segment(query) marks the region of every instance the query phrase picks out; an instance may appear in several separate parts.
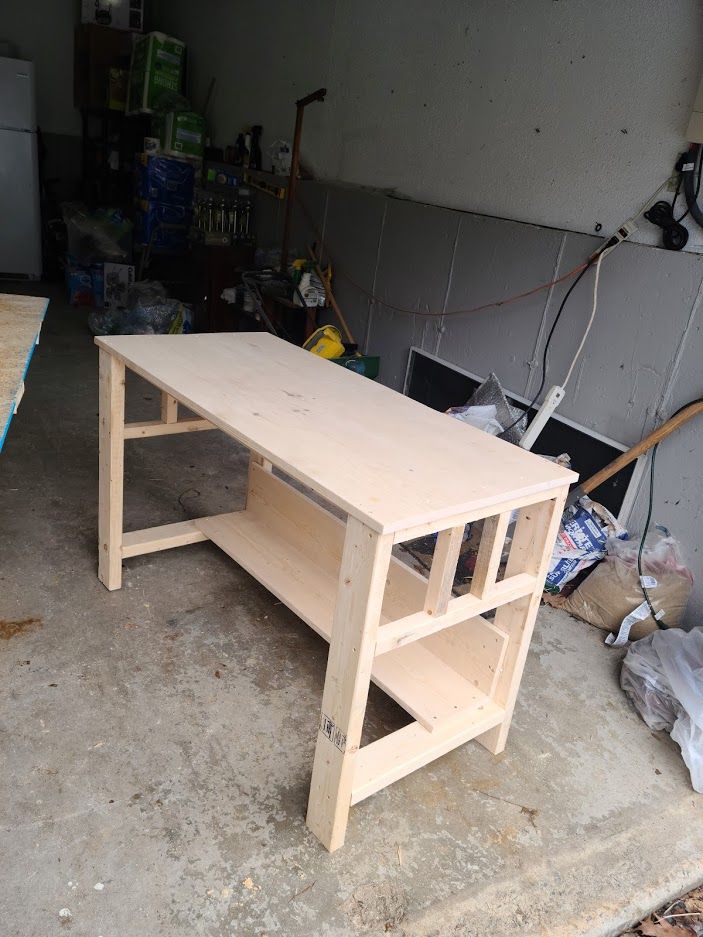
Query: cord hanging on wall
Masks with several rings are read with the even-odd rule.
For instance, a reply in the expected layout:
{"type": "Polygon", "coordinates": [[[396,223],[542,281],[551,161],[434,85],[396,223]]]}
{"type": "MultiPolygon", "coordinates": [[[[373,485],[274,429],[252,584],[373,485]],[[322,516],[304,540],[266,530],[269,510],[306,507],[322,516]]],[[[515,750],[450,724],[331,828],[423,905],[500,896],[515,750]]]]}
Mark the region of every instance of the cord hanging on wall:
{"type": "Polygon", "coordinates": [[[689,149],[678,158],[675,168],[679,175],[675,193],[671,204],[664,200],[657,201],[643,214],[646,219],[662,229],[663,245],[668,250],[680,250],[688,243],[689,231],[681,222],[689,215],[703,228],[703,211],[698,205],[698,196],[700,191],[703,166],[703,148],[698,144],[692,144],[689,149]],[[674,212],[679,194],[682,188],[688,209],[679,217],[675,219],[674,212]]]}
{"type": "Polygon", "coordinates": [[[689,233],[686,227],[673,217],[673,205],[661,199],[655,203],[649,210],[644,213],[644,217],[653,224],[662,229],[663,245],[666,249],[678,251],[682,249],[688,241],[689,233]]]}
{"type": "Polygon", "coordinates": [[[703,227],[703,212],[698,204],[698,197],[700,190],[703,165],[703,150],[700,144],[692,144],[689,150],[681,156],[675,167],[680,171],[688,212],[699,226],[703,227]]]}

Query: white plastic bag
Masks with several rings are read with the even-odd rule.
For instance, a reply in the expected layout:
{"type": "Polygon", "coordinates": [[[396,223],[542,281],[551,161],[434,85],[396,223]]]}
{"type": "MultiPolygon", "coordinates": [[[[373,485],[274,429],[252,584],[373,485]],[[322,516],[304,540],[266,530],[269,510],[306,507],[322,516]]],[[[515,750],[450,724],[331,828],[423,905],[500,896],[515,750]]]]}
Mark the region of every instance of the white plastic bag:
{"type": "Polygon", "coordinates": [[[497,412],[496,406],[492,404],[487,405],[454,407],[446,411],[452,417],[473,426],[478,429],[493,435],[498,435],[504,432],[503,427],[496,418],[497,412]]]}
{"type": "Polygon", "coordinates": [[[682,756],[690,772],[692,785],[697,792],[703,793],[703,628],[697,627],[688,632],[677,629],[658,631],[632,644],[624,659],[621,672],[621,685],[648,726],[653,729],[666,729],[681,748],[682,756]]]}

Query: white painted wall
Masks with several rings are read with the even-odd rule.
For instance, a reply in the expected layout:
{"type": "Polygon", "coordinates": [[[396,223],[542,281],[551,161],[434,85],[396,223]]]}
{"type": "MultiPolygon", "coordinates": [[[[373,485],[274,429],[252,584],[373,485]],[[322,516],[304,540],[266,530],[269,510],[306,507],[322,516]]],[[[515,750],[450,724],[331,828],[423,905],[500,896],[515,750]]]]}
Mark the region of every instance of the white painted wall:
{"type": "Polygon", "coordinates": [[[57,134],[81,135],[80,115],[73,104],[73,39],[74,27],[79,17],[79,5],[73,0],[0,0],[0,40],[7,40],[17,45],[19,57],[34,61],[36,70],[38,123],[44,133],[57,134]]]}
{"type": "MultiPolygon", "coordinates": [[[[209,77],[215,75],[219,83],[212,111],[214,141],[232,142],[241,123],[262,122],[267,140],[292,136],[295,98],[324,84],[330,89],[327,102],[306,112],[303,154],[323,178],[389,189],[418,201],[588,233],[600,222],[605,233],[630,216],[667,177],[685,142],[685,129],[703,66],[703,8],[699,0],[405,0],[316,0],[302,8],[279,0],[254,6],[233,0],[214,0],[203,6],[188,0],[160,0],[157,22],[189,43],[195,105],[203,101],[209,77]]],[[[694,232],[690,245],[703,244],[703,232],[694,232]]],[[[653,229],[638,238],[656,244],[653,229]]]]}
{"type": "MultiPolygon", "coordinates": [[[[208,114],[210,139],[217,145],[233,144],[242,127],[258,123],[264,126],[265,146],[279,138],[292,139],[296,100],[328,81],[328,60],[335,3],[330,0],[310,0],[303,6],[278,0],[256,4],[246,3],[241,0],[211,0],[206,4],[196,4],[191,0],[155,0],[154,21],[161,30],[183,40],[188,45],[188,93],[195,109],[203,109],[211,79],[217,79],[208,114]]],[[[325,138],[322,129],[324,114],[321,106],[311,108],[305,119],[306,154],[319,154],[325,138]]]]}

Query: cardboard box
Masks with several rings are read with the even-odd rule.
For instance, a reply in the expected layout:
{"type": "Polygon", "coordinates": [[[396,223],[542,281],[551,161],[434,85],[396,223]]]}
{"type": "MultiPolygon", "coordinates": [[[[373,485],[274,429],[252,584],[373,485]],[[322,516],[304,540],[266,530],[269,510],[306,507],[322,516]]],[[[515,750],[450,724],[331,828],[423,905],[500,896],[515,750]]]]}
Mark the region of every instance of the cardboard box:
{"type": "Polygon", "coordinates": [[[194,192],[195,172],[193,165],[185,161],[162,155],[150,156],[142,154],[138,165],[137,194],[139,198],[167,205],[191,206],[194,192]]]}
{"type": "Polygon", "coordinates": [[[128,77],[130,72],[126,69],[112,67],[108,69],[107,92],[107,107],[112,110],[120,111],[124,111],[126,108],[128,77]]]}
{"type": "Polygon", "coordinates": [[[198,158],[202,158],[204,152],[205,130],[205,123],[204,118],[193,112],[170,112],[164,115],[161,133],[161,148],[164,153],[168,154],[198,158]]]}
{"type": "Polygon", "coordinates": [[[81,22],[88,24],[94,24],[121,30],[141,32],[143,28],[144,10],[144,0],[82,0],[81,9],[81,22]]]}
{"type": "Polygon", "coordinates": [[[223,186],[238,187],[241,181],[241,170],[238,170],[237,174],[228,169],[209,166],[206,171],[205,177],[207,182],[223,186]]]}
{"type": "Polygon", "coordinates": [[[135,221],[135,235],[137,242],[154,250],[176,254],[185,252],[188,247],[188,235],[192,214],[191,206],[168,205],[141,199],[135,221]]]}
{"type": "Polygon", "coordinates": [[[104,276],[104,308],[109,309],[122,308],[126,307],[128,290],[134,282],[135,276],[135,267],[131,265],[109,263],[103,264],[104,276]]]}
{"type": "Polygon", "coordinates": [[[104,263],[97,263],[90,266],[91,279],[94,305],[98,308],[103,308],[104,302],[104,263]]]}
{"type": "Polygon", "coordinates": [[[127,110],[127,114],[145,113],[152,114],[160,98],[165,92],[181,93],[185,48],[184,42],[159,32],[152,32],[136,39],[132,51],[129,82],[127,110]]]}
{"type": "Polygon", "coordinates": [[[68,292],[68,300],[70,305],[75,306],[93,306],[94,300],[93,287],[90,268],[85,266],[70,262],[65,269],[65,279],[68,292]]]}
{"type": "Polygon", "coordinates": [[[111,69],[128,69],[132,50],[132,37],[131,33],[96,25],[84,25],[76,27],[74,37],[74,104],[78,107],[101,108],[105,107],[109,91],[109,77],[111,69]]]}

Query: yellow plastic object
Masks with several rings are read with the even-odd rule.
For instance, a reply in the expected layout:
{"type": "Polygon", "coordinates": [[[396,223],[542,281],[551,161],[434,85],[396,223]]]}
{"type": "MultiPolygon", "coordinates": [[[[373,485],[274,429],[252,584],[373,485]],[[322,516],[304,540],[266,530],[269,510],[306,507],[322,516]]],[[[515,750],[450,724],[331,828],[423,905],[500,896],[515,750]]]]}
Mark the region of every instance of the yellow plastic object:
{"type": "Polygon", "coordinates": [[[344,355],[344,346],[339,330],[333,326],[328,325],[317,329],[306,341],[303,346],[304,349],[324,358],[336,358],[344,355]]]}

